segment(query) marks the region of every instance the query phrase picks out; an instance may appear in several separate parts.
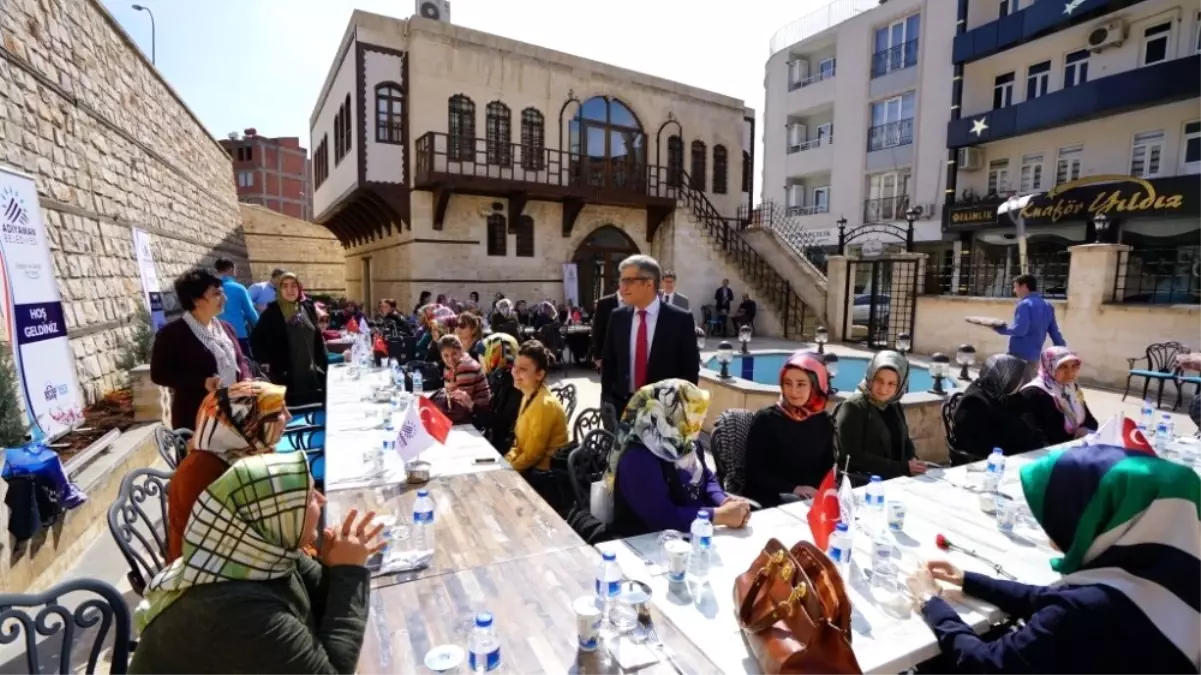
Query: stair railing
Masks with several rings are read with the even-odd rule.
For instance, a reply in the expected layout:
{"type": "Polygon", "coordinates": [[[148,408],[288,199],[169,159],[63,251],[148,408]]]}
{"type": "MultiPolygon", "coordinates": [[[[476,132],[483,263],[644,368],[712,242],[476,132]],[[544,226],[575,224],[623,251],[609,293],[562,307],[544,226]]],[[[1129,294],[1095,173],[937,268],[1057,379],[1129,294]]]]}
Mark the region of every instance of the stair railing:
{"type": "Polygon", "coordinates": [[[827,255],[824,247],[818,243],[814,231],[800,226],[788,214],[788,209],[767,200],[754,208],[740,207],[738,217],[745,227],[753,227],[773,231],[778,239],[798,254],[802,260],[811,265],[814,271],[824,278],[827,274],[827,255]]]}

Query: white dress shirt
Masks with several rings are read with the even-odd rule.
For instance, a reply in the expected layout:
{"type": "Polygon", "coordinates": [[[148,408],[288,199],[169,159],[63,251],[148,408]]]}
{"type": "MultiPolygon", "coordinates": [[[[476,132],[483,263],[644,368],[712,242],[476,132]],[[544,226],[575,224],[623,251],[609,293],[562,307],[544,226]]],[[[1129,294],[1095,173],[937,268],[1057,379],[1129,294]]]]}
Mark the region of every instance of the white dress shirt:
{"type": "MultiPolygon", "coordinates": [[[[631,393],[636,392],[635,364],[637,336],[641,319],[639,315],[639,310],[636,306],[632,306],[633,314],[629,339],[629,380],[631,393]]],[[[657,320],[661,305],[660,301],[657,296],[646,308],[646,314],[645,318],[647,331],[647,357],[649,366],[649,357],[654,338],[657,320]]]]}
{"type": "Polygon", "coordinates": [[[662,297],[662,302],[669,305],[672,304],[671,299],[673,294],[669,293],[665,293],[662,297]]]}

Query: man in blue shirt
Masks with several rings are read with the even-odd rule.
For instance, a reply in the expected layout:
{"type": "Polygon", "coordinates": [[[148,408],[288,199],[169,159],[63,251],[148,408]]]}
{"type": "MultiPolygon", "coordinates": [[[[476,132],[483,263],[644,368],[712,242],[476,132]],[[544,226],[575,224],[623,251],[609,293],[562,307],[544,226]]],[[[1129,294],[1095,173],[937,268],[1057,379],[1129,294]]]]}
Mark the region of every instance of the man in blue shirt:
{"type": "Polygon", "coordinates": [[[258,314],[251,300],[250,295],[246,288],[235,279],[236,266],[230,259],[220,258],[215,262],[215,269],[222,282],[223,290],[227,298],[223,312],[219,315],[220,319],[230,324],[234,329],[243,353],[249,358],[251,353],[249,335],[258,320],[258,314]]]}
{"type": "Polygon", "coordinates": [[[1013,279],[1013,291],[1019,300],[1016,307],[1012,325],[1001,325],[994,329],[1000,334],[1010,336],[1008,350],[1009,354],[1026,361],[1026,381],[1032,380],[1037,375],[1042,349],[1049,334],[1054,346],[1067,346],[1058,326],[1053,306],[1046,301],[1037,291],[1037,279],[1031,274],[1022,274],[1013,279]]]}
{"type": "Polygon", "coordinates": [[[249,289],[250,296],[258,313],[264,312],[267,306],[276,299],[276,291],[280,277],[285,274],[285,270],[281,268],[275,268],[272,272],[270,280],[256,283],[251,285],[249,289]]]}

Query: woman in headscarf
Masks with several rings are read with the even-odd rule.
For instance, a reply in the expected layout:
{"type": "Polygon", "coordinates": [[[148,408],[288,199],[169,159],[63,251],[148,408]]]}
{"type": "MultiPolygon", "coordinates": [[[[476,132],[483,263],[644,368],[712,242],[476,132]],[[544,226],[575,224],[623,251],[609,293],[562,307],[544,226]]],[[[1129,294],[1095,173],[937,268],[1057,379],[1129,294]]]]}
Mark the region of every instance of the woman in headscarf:
{"type": "Polygon", "coordinates": [[[190,443],[189,451],[174,473],[168,495],[167,562],[171,562],[180,556],[184,531],[193,506],[200,495],[239,458],[273,452],[290,418],[285,404],[286,392],[284,387],[257,381],[245,381],[213,392],[204,399],[196,416],[195,431],[190,443]]]}
{"type": "Polygon", "coordinates": [[[880,476],[883,480],[926,472],[925,464],[916,458],[916,451],[909,433],[904,411],[900,404],[908,378],[910,366],[904,355],[894,351],[886,350],[876,353],[867,366],[864,380],[858,385],[858,389],[836,408],[835,418],[838,448],[850,456],[849,470],[860,481],[869,476],[880,476]]]}
{"type": "Polygon", "coordinates": [[[633,396],[625,408],[618,430],[615,448],[610,455],[606,481],[614,500],[612,530],[617,536],[626,537],[664,530],[688,531],[700,510],[708,510],[713,524],[736,528],[745,527],[750,515],[750,506],[745,500],[725,494],[704,462],[703,449],[698,440],[709,403],[709,393],[686,380],[670,379],[641,387],[633,396]]]}
{"type": "Polygon", "coordinates": [[[1052,346],[1042,352],[1037,378],[1022,387],[1020,394],[1023,401],[1025,415],[1032,427],[1039,432],[1049,446],[1081,438],[1098,428],[1098,424],[1085,402],[1084,392],[1077,383],[1081,362],[1077,354],[1066,347],[1052,346]]]}
{"type": "Polygon", "coordinates": [[[553,303],[549,301],[542,301],[535,309],[530,318],[530,325],[536,333],[540,328],[557,320],[558,312],[553,303]]]}
{"type": "Polygon", "coordinates": [[[182,556],[155,575],[135,613],[140,639],[128,672],[137,673],[241,672],[246,673],[355,673],[368,614],[370,574],[365,566],[368,558],[383,547],[372,512],[361,518],[352,509],[342,524],[324,531],[319,562],[302,552],[316,542],[324,498],[315,488],[303,453],[258,455],[240,459],[210,485],[199,498],[185,530],[182,556]]]}
{"type": "Polygon", "coordinates": [[[1021,486],[1030,510],[1061,557],[1051,560],[1051,568],[1063,576],[1050,586],[1033,586],[963,571],[946,561],[931,561],[908,582],[924,619],[935,633],[942,653],[940,665],[955,673],[1197,673],[1201,663],[1201,612],[1199,608],[1201,569],[1201,481],[1193,469],[1137,451],[1111,446],[1091,446],[1057,450],[1020,468],[1021,486]],[[934,581],[962,588],[962,594],[988,602],[1025,625],[990,642],[979,637],[941,597],[943,588],[934,581]]]}
{"type": "Polygon", "coordinates": [[[509,334],[520,342],[521,338],[520,331],[520,326],[513,307],[513,302],[505,297],[497,301],[495,310],[490,319],[490,324],[494,332],[497,332],[509,334]]]}
{"type": "Polygon", "coordinates": [[[287,387],[288,405],[293,406],[324,402],[328,355],[322,334],[318,327],[316,311],[311,301],[301,299],[300,283],[295,274],[289,272],[280,277],[278,296],[263,313],[251,336],[253,351],[262,364],[267,366],[267,374],[272,382],[287,387]]]}
{"type": "Polygon", "coordinates": [[[497,451],[504,453],[512,447],[514,430],[523,395],[515,386],[512,370],[520,348],[516,339],[506,333],[493,333],[484,339],[484,354],[481,365],[486,374],[492,398],[492,404],[485,423],[485,436],[497,451]]]}
{"type": "Polygon", "coordinates": [[[1026,365],[1025,361],[1008,354],[995,354],[984,362],[978,378],[967,387],[954,414],[954,435],[953,442],[955,449],[982,458],[990,454],[993,448],[1000,447],[1005,455],[1017,454],[1046,446],[1039,433],[1033,429],[1022,415],[1022,401],[1014,396],[1022,386],[1026,365]]]}
{"type": "Polygon", "coordinates": [[[424,331],[418,339],[416,346],[416,354],[421,358],[424,354],[424,361],[431,363],[442,363],[437,343],[440,338],[452,330],[451,321],[455,319],[454,313],[445,305],[434,303],[422,307],[417,311],[419,325],[424,331]]]}
{"type": "Polygon", "coordinates": [[[454,333],[458,338],[469,356],[477,361],[482,360],[484,352],[482,319],[475,313],[469,311],[461,313],[457,316],[454,333]]]}
{"type": "Polygon", "coordinates": [[[834,464],[834,426],[826,410],[829,387],[828,373],[820,355],[802,351],[794,354],[782,368],[780,374],[781,396],[776,403],[757,411],[751,423],[745,450],[745,467],[746,471],[745,496],[767,507],[814,496],[818,486],[834,464]]]}

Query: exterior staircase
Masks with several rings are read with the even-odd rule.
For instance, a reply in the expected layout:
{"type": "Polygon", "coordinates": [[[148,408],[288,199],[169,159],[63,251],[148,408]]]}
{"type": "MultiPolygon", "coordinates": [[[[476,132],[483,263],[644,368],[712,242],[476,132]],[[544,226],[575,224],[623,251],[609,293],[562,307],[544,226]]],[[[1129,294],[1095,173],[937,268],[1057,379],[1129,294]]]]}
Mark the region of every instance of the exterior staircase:
{"type": "Polygon", "coordinates": [[[743,239],[787,279],[821,322],[827,322],[827,298],[826,253],[824,247],[819,245],[813,232],[800,227],[795,221],[787,216],[786,209],[772,202],[765,202],[753,209],[740,211],[739,222],[743,239]]]}
{"type": "Polygon", "coordinates": [[[753,297],[761,305],[761,310],[773,311],[780,320],[784,339],[798,340],[811,337],[818,323],[818,316],[793,284],[783,275],[743,237],[738,219],[724,218],[702,192],[691,187],[691,181],[686,172],[682,172],[682,185],[678,188],[677,201],[685,206],[711,247],[738,271],[745,283],[755,290],[753,297]]]}

